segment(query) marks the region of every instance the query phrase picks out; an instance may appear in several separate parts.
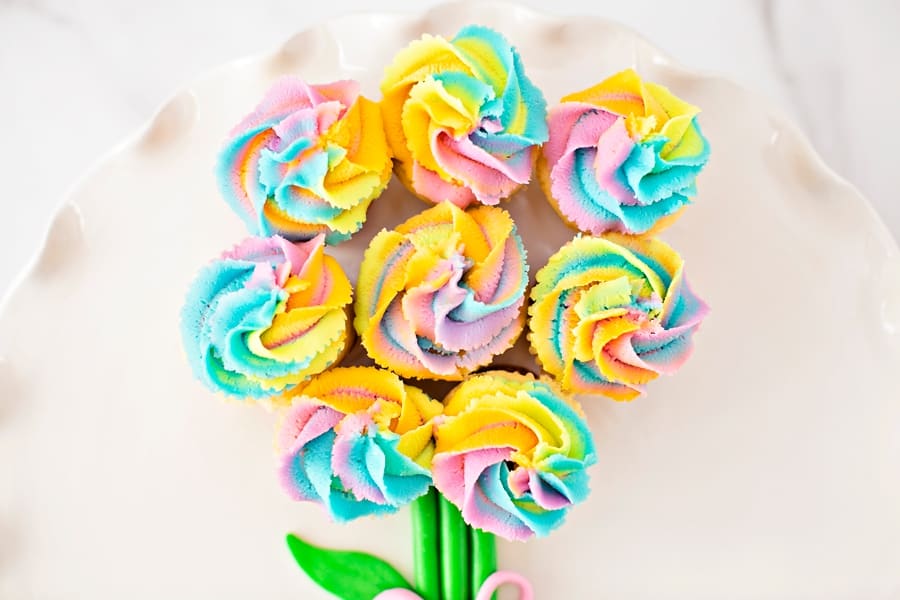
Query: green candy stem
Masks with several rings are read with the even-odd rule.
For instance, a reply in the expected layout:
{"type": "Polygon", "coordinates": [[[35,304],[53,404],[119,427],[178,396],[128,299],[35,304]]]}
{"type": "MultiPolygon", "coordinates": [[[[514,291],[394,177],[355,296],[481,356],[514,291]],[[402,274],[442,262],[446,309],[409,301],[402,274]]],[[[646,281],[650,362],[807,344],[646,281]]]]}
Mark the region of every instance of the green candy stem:
{"type": "MultiPolygon", "coordinates": [[[[476,596],[484,581],[497,570],[496,540],[494,535],[479,529],[469,527],[472,566],[471,587],[470,593],[472,598],[476,596]]],[[[496,594],[493,594],[491,600],[496,600],[496,594]]]]}
{"type": "Polygon", "coordinates": [[[458,509],[441,495],[440,500],[440,549],[442,600],[469,600],[471,587],[469,577],[469,540],[468,527],[463,520],[458,509]]]}
{"type": "Polygon", "coordinates": [[[424,600],[441,600],[439,553],[438,509],[439,497],[437,492],[434,488],[430,488],[427,494],[416,499],[411,505],[413,534],[414,568],[414,576],[415,588],[424,600]]]}

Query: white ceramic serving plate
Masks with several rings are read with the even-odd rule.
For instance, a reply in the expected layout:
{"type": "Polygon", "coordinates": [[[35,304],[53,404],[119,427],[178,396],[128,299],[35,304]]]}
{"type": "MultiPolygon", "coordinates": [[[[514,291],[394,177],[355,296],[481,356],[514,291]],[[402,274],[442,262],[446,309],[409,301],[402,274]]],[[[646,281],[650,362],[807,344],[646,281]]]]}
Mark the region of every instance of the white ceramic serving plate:
{"type": "MultiPolygon", "coordinates": [[[[366,15],[345,18],[299,33],[274,53],[223,66],[173,96],[143,132],[108,156],[68,197],[50,227],[44,247],[3,307],[0,323],[0,598],[218,598],[313,599],[325,597],[293,563],[282,538],[294,530],[323,545],[372,551],[411,573],[408,514],[339,526],[329,523],[317,507],[290,502],[277,486],[272,455],[273,415],[255,407],[220,401],[193,380],[182,354],[176,321],[184,292],[199,266],[246,235],[239,220],[218,198],[211,168],[225,134],[278,76],[292,72],[314,82],[353,76],[375,98],[382,69],[397,50],[424,32],[448,35],[473,21],[500,29],[520,49],[528,72],[552,102],[629,65],[704,109],[701,121],[714,149],[696,204],[664,237],[684,254],[692,283],[714,309],[697,338],[697,353],[678,376],[651,384],[649,396],[625,405],[598,398],[583,399],[600,450],[591,499],[573,510],[566,525],[545,540],[500,545],[501,565],[531,576],[539,599],[900,598],[900,258],[895,244],[861,195],[824,166],[795,127],[753,95],[722,79],[702,76],[679,67],[628,29],[598,19],[554,19],[505,4],[451,4],[420,16],[366,15]]],[[[533,273],[572,232],[561,226],[536,186],[507,203],[525,236],[533,273]]],[[[426,207],[395,182],[373,208],[365,231],[335,252],[353,277],[363,249],[374,232],[426,207]]],[[[527,359],[519,347],[510,360],[527,359]]]]}

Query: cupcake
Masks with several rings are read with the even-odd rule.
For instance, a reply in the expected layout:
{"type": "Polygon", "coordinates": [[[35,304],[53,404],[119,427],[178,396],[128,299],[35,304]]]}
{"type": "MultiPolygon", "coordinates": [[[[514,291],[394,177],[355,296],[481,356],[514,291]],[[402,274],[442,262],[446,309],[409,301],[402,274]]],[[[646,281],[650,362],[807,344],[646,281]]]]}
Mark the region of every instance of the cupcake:
{"type": "Polygon", "coordinates": [[[542,368],[556,379],[564,390],[577,393],[600,394],[616,400],[630,400],[642,394],[645,384],[662,374],[673,374],[690,355],[693,335],[708,311],[707,306],[690,289],[684,275],[682,259],[673,249],[657,239],[610,234],[604,238],[579,236],[561,248],[536,275],[536,285],[532,288],[529,312],[529,338],[532,350],[542,368]]]}
{"type": "Polygon", "coordinates": [[[348,314],[352,293],[350,282],[336,260],[324,253],[324,235],[319,235],[308,241],[293,243],[281,237],[249,238],[203,268],[191,285],[181,315],[183,345],[194,373],[209,389],[236,398],[269,398],[293,387],[339,362],[353,340],[348,314]]]}
{"type": "Polygon", "coordinates": [[[311,85],[296,77],[283,77],[271,87],[260,104],[233,129],[219,156],[217,174],[220,190],[226,201],[244,221],[252,235],[267,236],[276,234],[291,240],[308,240],[320,234],[331,244],[346,240],[363,226],[369,205],[387,186],[392,170],[391,154],[387,145],[378,104],[360,95],[358,82],[347,80],[320,85],[311,85]]]}
{"type": "Polygon", "coordinates": [[[343,522],[367,515],[379,515],[391,513],[426,492],[432,484],[430,465],[433,453],[432,421],[442,411],[442,405],[417,388],[405,384],[395,373],[372,367],[340,367],[322,374],[287,394],[292,404],[283,414],[276,435],[280,479],[283,487],[292,499],[321,504],[334,520],[343,522]]]}
{"type": "Polygon", "coordinates": [[[432,462],[434,485],[451,502],[459,508],[464,520],[472,526],[511,540],[526,540],[534,536],[543,537],[562,523],[569,509],[586,498],[589,492],[587,468],[597,462],[592,436],[580,407],[551,381],[537,379],[533,376],[494,370],[472,376],[452,390],[444,401],[444,414],[435,428],[435,450],[432,462]]]}
{"type": "Polygon", "coordinates": [[[524,303],[528,274],[525,251],[513,220],[507,212],[497,207],[477,206],[465,211],[446,201],[416,215],[392,231],[383,230],[375,236],[364,255],[359,274],[355,310],[355,325],[361,341],[375,362],[405,377],[457,380],[485,365],[512,345],[524,327],[524,303]]]}
{"type": "Polygon", "coordinates": [[[709,159],[709,145],[696,121],[699,109],[679,99],[663,86],[644,81],[630,68],[586,90],[564,97],[548,114],[549,140],[543,147],[538,167],[538,176],[546,196],[563,219],[580,231],[597,235],[607,232],[634,234],[653,233],[672,223],[696,194],[695,178],[709,159]]]}
{"type": "Polygon", "coordinates": [[[539,145],[547,140],[546,104],[540,90],[527,78],[519,54],[500,34],[486,27],[473,25],[463,28],[452,40],[426,35],[400,51],[386,70],[382,85],[382,112],[388,141],[396,158],[395,171],[410,191],[426,201],[435,203],[448,200],[463,209],[473,203],[493,205],[513,194],[519,187],[529,182],[539,145]]]}

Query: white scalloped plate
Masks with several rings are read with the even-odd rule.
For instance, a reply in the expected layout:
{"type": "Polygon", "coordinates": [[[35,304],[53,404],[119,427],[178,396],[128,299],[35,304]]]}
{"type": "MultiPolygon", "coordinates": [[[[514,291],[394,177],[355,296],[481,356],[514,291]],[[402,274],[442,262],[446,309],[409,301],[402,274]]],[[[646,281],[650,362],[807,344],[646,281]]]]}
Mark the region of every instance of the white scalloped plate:
{"type": "MultiPolygon", "coordinates": [[[[296,73],[314,82],[355,76],[375,98],[382,68],[399,48],[425,31],[448,35],[473,21],[498,28],[520,48],[528,72],[552,101],[629,65],[705,109],[700,120],[713,145],[713,159],[701,179],[699,200],[664,237],[685,255],[692,283],[714,309],[697,338],[697,353],[679,375],[652,384],[649,396],[627,405],[591,398],[584,402],[600,449],[590,501],[572,511],[567,524],[545,540],[500,546],[502,566],[530,575],[539,599],[900,598],[900,260],[897,247],[864,198],[824,166],[792,124],[733,83],[685,71],[627,29],[595,18],[558,19],[502,4],[449,4],[422,16],[369,15],[344,18],[298,34],[273,54],[243,60],[218,69],[174,96],[141,134],[112,153],[75,188],[53,221],[44,248],[4,306],[0,325],[0,596],[10,598],[326,598],[294,565],[283,543],[284,532],[295,530],[322,544],[372,551],[411,572],[407,514],[339,526],[328,523],[316,507],[291,503],[277,487],[271,447],[273,416],[259,409],[220,402],[192,379],[180,348],[176,319],[185,289],[199,265],[245,235],[240,222],[217,197],[211,166],[221,139],[278,75],[296,73]]],[[[569,236],[534,188],[508,203],[526,238],[533,270],[569,236]]],[[[374,232],[424,208],[395,182],[377,204],[363,233],[337,253],[354,276],[362,249],[374,232]]]]}

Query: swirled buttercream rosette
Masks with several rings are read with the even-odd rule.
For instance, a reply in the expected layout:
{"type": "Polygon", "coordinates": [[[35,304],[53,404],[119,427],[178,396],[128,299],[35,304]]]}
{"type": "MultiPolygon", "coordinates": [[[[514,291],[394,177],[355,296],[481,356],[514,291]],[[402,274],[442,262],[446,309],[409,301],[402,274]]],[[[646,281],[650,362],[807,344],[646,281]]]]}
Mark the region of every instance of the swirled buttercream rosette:
{"type": "Polygon", "coordinates": [[[530,599],[531,587],[523,577],[498,570],[495,536],[521,541],[550,534],[589,493],[589,468],[597,462],[594,441],[575,394],[598,394],[631,401],[658,375],[674,373],[692,353],[692,338],[709,309],[688,287],[681,256],[653,236],[676,219],[696,194],[696,178],[709,159],[709,145],[697,124],[698,109],[629,69],[565,98],[548,112],[543,95],[526,75],[520,55],[500,33],[473,24],[449,39],[426,34],[400,51],[384,71],[379,104],[365,99],[353,80],[312,86],[293,76],[277,80],[256,108],[231,131],[217,161],[220,192],[254,235],[202,269],[191,286],[182,314],[183,343],[195,375],[210,388],[231,397],[267,401],[280,417],[275,434],[278,480],[290,499],[319,505],[337,522],[393,513],[409,504],[414,544],[414,582],[377,555],[321,547],[290,533],[285,541],[298,565],[320,588],[340,598],[488,598],[503,584],[515,584],[530,599]],[[549,202],[578,235],[554,254],[537,274],[526,310],[529,267],[523,242],[509,213],[496,206],[529,182],[535,170],[549,202]],[[376,233],[363,255],[357,280],[352,328],[347,315],[355,292],[339,264],[324,252],[326,245],[345,241],[362,228],[370,205],[384,190],[392,174],[431,207],[394,228],[376,233]],[[493,362],[514,345],[528,322],[530,348],[543,374],[519,373],[493,362]],[[441,403],[403,378],[459,382],[441,403]],[[339,367],[356,330],[372,367],[339,367]]]}
{"type": "Polygon", "coordinates": [[[187,356],[196,376],[211,389],[236,398],[267,398],[290,388],[338,362],[348,348],[353,338],[347,313],[352,295],[351,285],[337,261],[324,252],[324,236],[320,235],[309,241],[293,243],[281,237],[249,238],[203,268],[192,283],[182,310],[182,337],[187,356]]]}
{"type": "Polygon", "coordinates": [[[431,484],[430,462],[433,452],[432,421],[441,411],[441,404],[417,388],[407,385],[395,374],[373,367],[340,367],[326,372],[290,393],[291,407],[285,412],[277,431],[280,479],[285,490],[293,499],[321,504],[336,521],[348,521],[362,516],[388,514],[428,491],[431,484]]]}
{"type": "Polygon", "coordinates": [[[537,380],[534,376],[495,370],[474,375],[456,387],[444,400],[444,414],[435,430],[436,447],[432,463],[435,487],[460,509],[463,519],[472,526],[512,540],[525,540],[533,536],[543,536],[562,523],[569,508],[585,499],[589,493],[587,468],[597,461],[592,437],[580,407],[549,380],[537,380]]]}
{"type": "Polygon", "coordinates": [[[386,187],[392,171],[391,152],[386,142],[379,105],[360,95],[358,82],[348,80],[313,86],[295,77],[284,77],[275,83],[258,106],[234,128],[219,156],[217,174],[221,191],[228,204],[242,217],[251,233],[262,236],[277,234],[293,240],[307,240],[323,232],[329,244],[347,239],[362,227],[369,205],[386,187]]]}
{"type": "Polygon", "coordinates": [[[525,249],[508,212],[496,207],[478,206],[465,211],[446,201],[415,216],[392,231],[383,230],[371,241],[361,264],[357,290],[355,326],[368,353],[378,364],[406,377],[457,380],[485,365],[512,345],[524,327],[524,299],[528,276],[525,249]]]}
{"type": "Polygon", "coordinates": [[[699,109],[678,98],[663,86],[644,81],[629,68],[592,87],[565,97],[548,111],[549,141],[544,145],[538,168],[538,176],[546,195],[564,220],[574,227],[587,233],[600,234],[611,231],[632,234],[652,233],[672,223],[696,193],[695,179],[709,158],[709,145],[696,122],[699,109]]]}
{"type": "Polygon", "coordinates": [[[382,85],[382,110],[387,138],[396,158],[395,172],[413,193],[430,202],[450,201],[463,208],[475,202],[492,205],[507,197],[530,180],[538,146],[547,139],[546,104],[540,91],[526,76],[519,54],[500,34],[486,27],[473,25],[464,28],[451,40],[427,34],[397,54],[386,70],[382,85]]]}
{"type": "Polygon", "coordinates": [[[685,278],[682,257],[659,239],[610,234],[604,237],[579,236],[560,249],[536,275],[537,283],[532,289],[529,313],[529,337],[532,349],[543,369],[556,378],[565,390],[580,393],[599,393],[617,400],[630,400],[642,394],[645,385],[661,374],[673,374],[691,354],[693,335],[708,311],[707,305],[693,293],[685,278]]]}

